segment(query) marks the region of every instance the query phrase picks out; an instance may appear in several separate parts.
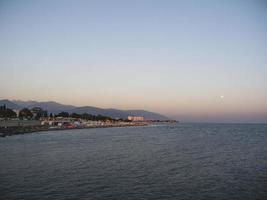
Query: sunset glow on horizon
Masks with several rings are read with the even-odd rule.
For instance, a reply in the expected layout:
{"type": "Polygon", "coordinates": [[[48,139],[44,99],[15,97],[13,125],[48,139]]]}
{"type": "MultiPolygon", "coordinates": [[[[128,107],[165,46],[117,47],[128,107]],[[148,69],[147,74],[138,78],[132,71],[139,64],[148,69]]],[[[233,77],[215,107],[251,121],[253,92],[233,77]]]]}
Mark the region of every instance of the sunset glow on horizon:
{"type": "Polygon", "coordinates": [[[81,106],[93,106],[105,108],[130,109],[141,109],[160,113],[175,119],[188,122],[267,122],[267,3],[263,1],[172,1],[165,2],[159,1],[11,1],[0,1],[0,99],[12,99],[46,101],[55,101],[60,103],[81,106]]]}

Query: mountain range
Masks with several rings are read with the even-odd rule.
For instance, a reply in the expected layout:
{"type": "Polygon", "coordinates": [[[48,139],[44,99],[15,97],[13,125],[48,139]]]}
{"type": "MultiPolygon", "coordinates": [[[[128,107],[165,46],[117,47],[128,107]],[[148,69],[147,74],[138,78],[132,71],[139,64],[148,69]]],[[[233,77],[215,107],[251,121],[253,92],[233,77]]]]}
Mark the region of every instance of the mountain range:
{"type": "Polygon", "coordinates": [[[15,109],[29,108],[30,109],[36,107],[42,107],[40,108],[47,110],[49,114],[50,113],[56,114],[63,111],[65,112],[82,114],[83,113],[88,113],[94,115],[101,115],[108,116],[114,118],[121,118],[125,119],[129,116],[131,115],[136,116],[142,116],[146,119],[155,120],[168,120],[169,118],[165,116],[158,113],[142,110],[124,110],[109,108],[108,109],[89,106],[85,106],[79,107],[71,105],[66,105],[62,104],[52,101],[41,102],[35,101],[28,101],[14,100],[2,99],[4,100],[0,100],[0,106],[4,105],[8,108],[15,109]]]}

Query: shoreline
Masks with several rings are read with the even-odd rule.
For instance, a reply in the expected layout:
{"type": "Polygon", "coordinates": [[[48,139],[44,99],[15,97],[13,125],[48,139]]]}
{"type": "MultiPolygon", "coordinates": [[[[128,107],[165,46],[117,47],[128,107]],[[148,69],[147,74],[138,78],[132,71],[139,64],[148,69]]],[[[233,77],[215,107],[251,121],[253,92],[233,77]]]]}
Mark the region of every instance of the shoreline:
{"type": "Polygon", "coordinates": [[[39,125],[41,126],[25,126],[13,127],[9,127],[3,128],[5,127],[0,127],[0,137],[3,137],[17,135],[22,135],[30,133],[34,133],[48,131],[52,131],[69,130],[84,129],[103,128],[110,128],[114,127],[114,128],[119,127],[123,127],[142,126],[146,126],[149,124],[145,124],[145,123],[143,124],[136,124],[118,125],[114,125],[96,126],[86,127],[68,128],[60,128],[56,127],[54,128],[47,126],[39,125]]]}

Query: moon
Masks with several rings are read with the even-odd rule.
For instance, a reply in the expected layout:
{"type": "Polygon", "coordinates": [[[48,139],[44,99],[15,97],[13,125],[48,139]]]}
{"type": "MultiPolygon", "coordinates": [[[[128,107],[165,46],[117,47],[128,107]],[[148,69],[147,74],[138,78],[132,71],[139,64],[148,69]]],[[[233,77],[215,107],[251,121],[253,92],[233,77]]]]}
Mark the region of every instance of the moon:
{"type": "Polygon", "coordinates": [[[222,95],[219,97],[222,99],[225,97],[222,95]]]}

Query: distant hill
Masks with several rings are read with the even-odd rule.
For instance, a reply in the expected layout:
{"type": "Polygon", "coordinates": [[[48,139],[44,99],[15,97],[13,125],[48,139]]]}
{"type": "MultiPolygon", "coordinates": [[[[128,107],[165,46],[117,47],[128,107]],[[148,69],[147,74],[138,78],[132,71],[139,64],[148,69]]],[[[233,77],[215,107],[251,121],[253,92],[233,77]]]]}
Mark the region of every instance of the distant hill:
{"type": "Polygon", "coordinates": [[[129,116],[124,111],[115,109],[106,109],[94,107],[88,106],[84,106],[86,107],[77,107],[73,109],[67,111],[70,113],[74,112],[80,114],[85,113],[89,113],[93,115],[98,115],[98,114],[111,117],[114,118],[126,118],[129,116]]]}
{"type": "Polygon", "coordinates": [[[23,107],[30,108],[36,107],[40,107],[46,110],[50,113],[58,113],[64,111],[70,110],[75,108],[75,106],[69,105],[65,105],[52,101],[43,102],[31,101],[11,101],[23,107]]]}
{"type": "Polygon", "coordinates": [[[94,107],[85,106],[87,107],[77,107],[68,111],[69,113],[73,112],[81,114],[85,112],[88,113],[95,115],[99,114],[102,115],[109,116],[113,118],[122,118],[126,119],[129,115],[139,116],[143,116],[145,119],[164,120],[168,120],[168,118],[167,117],[160,114],[143,110],[128,110],[110,109],[106,109],[94,107]]]}
{"type": "Polygon", "coordinates": [[[4,100],[0,100],[0,106],[1,106],[5,105],[7,108],[14,109],[21,109],[22,107],[18,105],[7,99],[2,99],[4,100]]]}
{"type": "Polygon", "coordinates": [[[130,115],[138,116],[142,116],[146,119],[161,120],[168,120],[169,118],[160,114],[148,111],[142,110],[123,110],[115,109],[111,108],[107,109],[100,108],[89,106],[78,107],[70,105],[66,105],[62,104],[52,101],[43,102],[31,101],[10,100],[4,99],[5,100],[0,100],[0,105],[4,105],[4,104],[9,108],[16,109],[20,109],[25,107],[27,108],[40,107],[46,110],[50,113],[56,114],[60,112],[65,111],[71,113],[75,112],[80,114],[84,113],[88,113],[94,115],[101,115],[108,116],[114,118],[121,118],[125,119],[130,115]]]}

